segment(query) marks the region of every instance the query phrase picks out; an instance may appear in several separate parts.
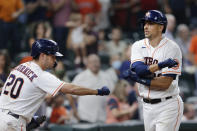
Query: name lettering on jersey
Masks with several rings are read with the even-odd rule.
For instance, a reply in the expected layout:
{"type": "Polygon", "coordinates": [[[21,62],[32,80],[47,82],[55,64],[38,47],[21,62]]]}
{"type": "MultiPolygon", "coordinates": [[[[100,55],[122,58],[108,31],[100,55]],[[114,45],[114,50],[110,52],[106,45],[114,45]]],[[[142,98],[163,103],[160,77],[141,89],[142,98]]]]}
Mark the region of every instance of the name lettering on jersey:
{"type": "Polygon", "coordinates": [[[30,81],[33,81],[33,79],[38,77],[31,69],[23,65],[20,65],[14,69],[22,73],[29,78],[30,81]]]}
{"type": "Polygon", "coordinates": [[[147,65],[158,64],[158,60],[156,59],[151,58],[153,57],[144,57],[145,63],[147,65]]]}

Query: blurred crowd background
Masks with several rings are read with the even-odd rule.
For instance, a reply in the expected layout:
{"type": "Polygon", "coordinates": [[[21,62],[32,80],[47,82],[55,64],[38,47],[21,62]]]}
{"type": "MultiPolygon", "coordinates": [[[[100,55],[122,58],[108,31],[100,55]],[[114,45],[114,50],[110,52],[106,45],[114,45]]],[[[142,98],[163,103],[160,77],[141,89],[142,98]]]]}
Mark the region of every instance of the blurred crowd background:
{"type": "Polygon", "coordinates": [[[197,116],[197,0],[0,0],[0,82],[2,87],[11,69],[21,62],[28,61],[31,50],[32,43],[37,39],[44,38],[51,39],[57,42],[60,48],[60,52],[64,54],[64,57],[58,59],[58,65],[55,69],[50,71],[62,80],[90,88],[95,89],[105,86],[109,87],[111,91],[111,95],[107,97],[93,96],[84,96],[80,97],[68,95],[59,94],[53,98],[47,95],[43,104],[35,115],[47,115],[47,121],[44,126],[46,126],[51,123],[62,124],[87,123],[115,123],[130,120],[143,120],[142,109],[138,95],[137,88],[137,83],[133,82],[129,82],[122,79],[120,74],[129,68],[130,62],[130,49],[133,43],[138,40],[144,38],[142,26],[139,23],[139,19],[144,16],[145,12],[152,9],[159,10],[166,14],[168,22],[167,30],[165,34],[167,37],[177,42],[182,51],[183,59],[182,75],[179,83],[180,89],[180,93],[185,103],[184,116],[182,121],[189,121],[196,120],[197,116]]]}

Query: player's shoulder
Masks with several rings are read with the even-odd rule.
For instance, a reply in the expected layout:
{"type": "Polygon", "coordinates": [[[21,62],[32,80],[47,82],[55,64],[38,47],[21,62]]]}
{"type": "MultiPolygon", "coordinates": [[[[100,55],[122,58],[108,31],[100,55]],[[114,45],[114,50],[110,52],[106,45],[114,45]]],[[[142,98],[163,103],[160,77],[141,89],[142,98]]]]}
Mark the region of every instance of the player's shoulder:
{"type": "Polygon", "coordinates": [[[165,38],[167,41],[169,47],[173,49],[180,49],[179,45],[174,41],[166,37],[165,38]]]}
{"type": "Polygon", "coordinates": [[[143,39],[139,40],[133,43],[132,47],[140,47],[145,44],[146,40],[147,39],[143,39]]]}

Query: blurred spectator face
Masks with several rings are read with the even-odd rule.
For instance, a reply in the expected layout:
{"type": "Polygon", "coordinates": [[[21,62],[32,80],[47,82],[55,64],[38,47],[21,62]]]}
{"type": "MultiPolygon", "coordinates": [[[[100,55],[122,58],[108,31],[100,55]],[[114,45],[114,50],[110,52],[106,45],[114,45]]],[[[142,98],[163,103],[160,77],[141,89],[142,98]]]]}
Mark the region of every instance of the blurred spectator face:
{"type": "Polygon", "coordinates": [[[127,101],[127,97],[128,93],[127,92],[127,88],[129,87],[129,83],[128,82],[124,80],[120,80],[116,85],[115,90],[114,88],[113,95],[114,95],[122,102],[126,102],[127,101]]]}
{"type": "Polygon", "coordinates": [[[0,56],[0,68],[4,68],[6,62],[5,57],[2,53],[0,56]]]}
{"type": "Polygon", "coordinates": [[[61,95],[57,95],[59,96],[55,97],[54,103],[56,106],[60,106],[63,105],[64,101],[64,97],[61,95]]]}
{"type": "Polygon", "coordinates": [[[55,74],[58,78],[62,79],[64,76],[65,71],[63,63],[61,61],[59,62],[58,63],[55,69],[55,74]]]}
{"type": "Polygon", "coordinates": [[[99,40],[104,40],[105,38],[105,34],[104,30],[101,30],[98,32],[98,36],[99,40]]]}
{"type": "Polygon", "coordinates": [[[76,24],[76,26],[80,26],[82,23],[82,15],[79,13],[73,13],[72,15],[71,13],[70,20],[76,24]]]}
{"type": "Polygon", "coordinates": [[[99,72],[100,68],[100,60],[98,56],[94,54],[88,56],[87,64],[87,68],[91,70],[94,74],[97,74],[99,72]]]}
{"type": "Polygon", "coordinates": [[[121,30],[117,28],[116,28],[112,30],[112,40],[117,41],[119,41],[121,38],[121,34],[122,36],[121,31],[121,30]]]}
{"type": "Polygon", "coordinates": [[[188,120],[191,120],[195,118],[195,112],[194,105],[192,104],[185,104],[185,110],[184,114],[188,120]]]}
{"type": "Polygon", "coordinates": [[[175,17],[171,14],[166,14],[167,20],[168,21],[167,28],[168,31],[173,32],[175,27],[176,21],[175,17]]]}
{"type": "Polygon", "coordinates": [[[87,14],[84,19],[84,23],[86,26],[86,30],[90,30],[91,28],[95,26],[95,16],[92,14],[87,14]]]}
{"type": "Polygon", "coordinates": [[[120,67],[122,63],[120,59],[120,56],[118,55],[113,55],[111,58],[111,64],[114,69],[119,70],[120,67]]]}
{"type": "Polygon", "coordinates": [[[187,25],[183,24],[180,24],[177,28],[178,33],[179,37],[183,39],[183,40],[187,40],[189,36],[189,27],[188,29],[187,25]]]}
{"type": "Polygon", "coordinates": [[[45,31],[44,23],[40,23],[37,27],[36,31],[37,37],[44,37],[45,31]]]}

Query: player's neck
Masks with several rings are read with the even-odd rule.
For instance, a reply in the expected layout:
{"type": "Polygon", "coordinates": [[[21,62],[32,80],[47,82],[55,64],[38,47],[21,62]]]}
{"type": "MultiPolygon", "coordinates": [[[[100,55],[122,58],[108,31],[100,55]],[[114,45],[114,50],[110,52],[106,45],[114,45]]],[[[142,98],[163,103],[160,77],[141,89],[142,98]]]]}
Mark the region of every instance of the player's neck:
{"type": "Polygon", "coordinates": [[[158,46],[160,42],[162,39],[162,35],[158,35],[158,36],[153,38],[149,38],[149,42],[152,47],[154,47],[158,46]]]}
{"type": "Polygon", "coordinates": [[[37,60],[34,60],[34,62],[38,65],[39,65],[42,70],[45,70],[44,66],[42,66],[42,63],[37,60]]]}

